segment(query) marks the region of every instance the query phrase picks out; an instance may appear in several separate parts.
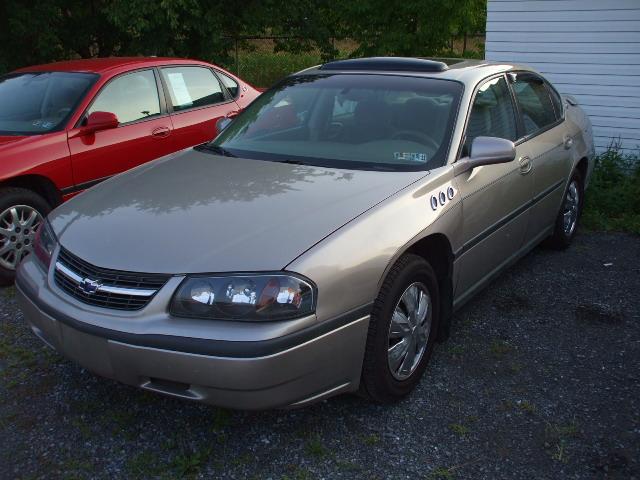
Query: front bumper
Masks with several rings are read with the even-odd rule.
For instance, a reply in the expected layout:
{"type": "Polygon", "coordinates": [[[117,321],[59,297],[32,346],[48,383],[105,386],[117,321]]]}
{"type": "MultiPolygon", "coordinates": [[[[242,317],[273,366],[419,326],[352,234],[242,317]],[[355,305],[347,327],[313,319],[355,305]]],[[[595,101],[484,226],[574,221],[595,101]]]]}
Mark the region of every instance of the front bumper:
{"type": "Polygon", "coordinates": [[[179,397],[236,409],[260,409],[304,405],[339,393],[358,390],[369,318],[366,309],[359,309],[337,319],[319,322],[314,317],[288,323],[254,324],[181,319],[172,318],[167,312],[168,301],[180,279],[168,282],[147,307],[137,312],[118,312],[85,305],[66,295],[55,284],[51,273],[46,274],[31,256],[22,263],[17,273],[16,283],[19,303],[34,333],[56,350],[94,373],[145,389],[179,397]]]}

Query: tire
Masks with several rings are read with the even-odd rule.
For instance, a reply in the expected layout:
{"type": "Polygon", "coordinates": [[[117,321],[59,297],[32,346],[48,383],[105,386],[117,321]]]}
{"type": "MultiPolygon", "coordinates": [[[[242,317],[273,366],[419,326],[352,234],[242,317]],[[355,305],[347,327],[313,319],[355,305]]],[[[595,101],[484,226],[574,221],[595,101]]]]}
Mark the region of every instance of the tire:
{"type": "Polygon", "coordinates": [[[35,235],[35,230],[44,217],[50,212],[51,208],[47,201],[39,195],[31,190],[14,187],[0,188],[0,285],[6,286],[13,283],[15,276],[15,270],[20,260],[30,253],[35,235]],[[31,219],[31,212],[36,212],[37,217],[31,219]],[[12,208],[16,211],[17,217],[13,215],[12,208]]]}
{"type": "Polygon", "coordinates": [[[561,207],[555,222],[553,234],[545,241],[545,245],[553,249],[562,250],[568,248],[572,242],[577,232],[577,228],[584,204],[584,184],[580,172],[574,171],[569,181],[565,190],[561,207]],[[570,228],[565,227],[565,215],[571,215],[571,210],[575,216],[570,222],[570,228]],[[572,205],[571,201],[572,191],[578,197],[576,203],[572,205]]]}
{"type": "MultiPolygon", "coordinates": [[[[429,264],[423,258],[413,254],[406,254],[399,259],[389,272],[373,305],[368,334],[361,379],[361,394],[377,403],[391,403],[399,401],[413,390],[425,371],[438,335],[438,325],[440,309],[440,300],[437,277],[429,264]],[[396,348],[393,353],[402,351],[403,347],[408,345],[407,351],[412,351],[410,345],[405,341],[411,334],[401,339],[391,335],[390,328],[396,307],[406,313],[406,304],[402,301],[404,294],[414,287],[426,293],[431,300],[424,320],[430,322],[429,332],[422,330],[422,339],[416,345],[425,347],[421,355],[415,357],[413,361],[399,361],[400,368],[393,368],[391,364],[398,365],[398,358],[408,359],[408,355],[401,357],[388,355],[392,347],[396,348]]],[[[399,323],[394,321],[394,330],[399,331],[399,323]]],[[[394,318],[403,319],[402,315],[394,318]]],[[[413,325],[409,322],[403,325],[413,325]]],[[[413,318],[421,316],[417,314],[413,318]]]]}

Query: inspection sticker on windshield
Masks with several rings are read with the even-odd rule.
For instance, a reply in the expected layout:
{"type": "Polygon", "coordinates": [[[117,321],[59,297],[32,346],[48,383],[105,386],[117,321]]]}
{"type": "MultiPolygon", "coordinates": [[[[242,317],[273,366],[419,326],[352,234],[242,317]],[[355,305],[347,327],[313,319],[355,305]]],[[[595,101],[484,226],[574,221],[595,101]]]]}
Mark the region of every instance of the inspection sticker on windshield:
{"type": "Polygon", "coordinates": [[[427,156],[425,153],[413,152],[395,152],[394,155],[395,160],[408,162],[423,163],[427,163],[427,156]]]}

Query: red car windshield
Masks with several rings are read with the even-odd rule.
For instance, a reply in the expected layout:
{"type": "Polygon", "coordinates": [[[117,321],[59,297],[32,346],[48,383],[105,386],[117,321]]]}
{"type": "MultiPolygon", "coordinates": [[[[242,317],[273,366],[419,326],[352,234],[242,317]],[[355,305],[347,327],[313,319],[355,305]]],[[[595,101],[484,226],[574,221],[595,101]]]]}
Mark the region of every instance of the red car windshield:
{"type": "Polygon", "coordinates": [[[37,72],[10,74],[0,77],[0,134],[9,135],[31,135],[45,133],[61,128],[69,117],[88,90],[99,76],[95,74],[63,72],[37,72]]]}

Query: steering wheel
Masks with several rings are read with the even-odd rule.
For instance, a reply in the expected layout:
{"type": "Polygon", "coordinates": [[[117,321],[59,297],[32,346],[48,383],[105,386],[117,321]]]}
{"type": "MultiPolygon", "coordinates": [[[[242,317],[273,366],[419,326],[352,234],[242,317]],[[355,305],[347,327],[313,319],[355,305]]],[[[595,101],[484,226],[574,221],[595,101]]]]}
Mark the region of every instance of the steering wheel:
{"type": "Polygon", "coordinates": [[[400,139],[415,141],[432,147],[436,151],[438,150],[440,145],[430,136],[423,132],[412,130],[400,130],[395,132],[391,135],[391,139],[395,140],[400,139]]]}

